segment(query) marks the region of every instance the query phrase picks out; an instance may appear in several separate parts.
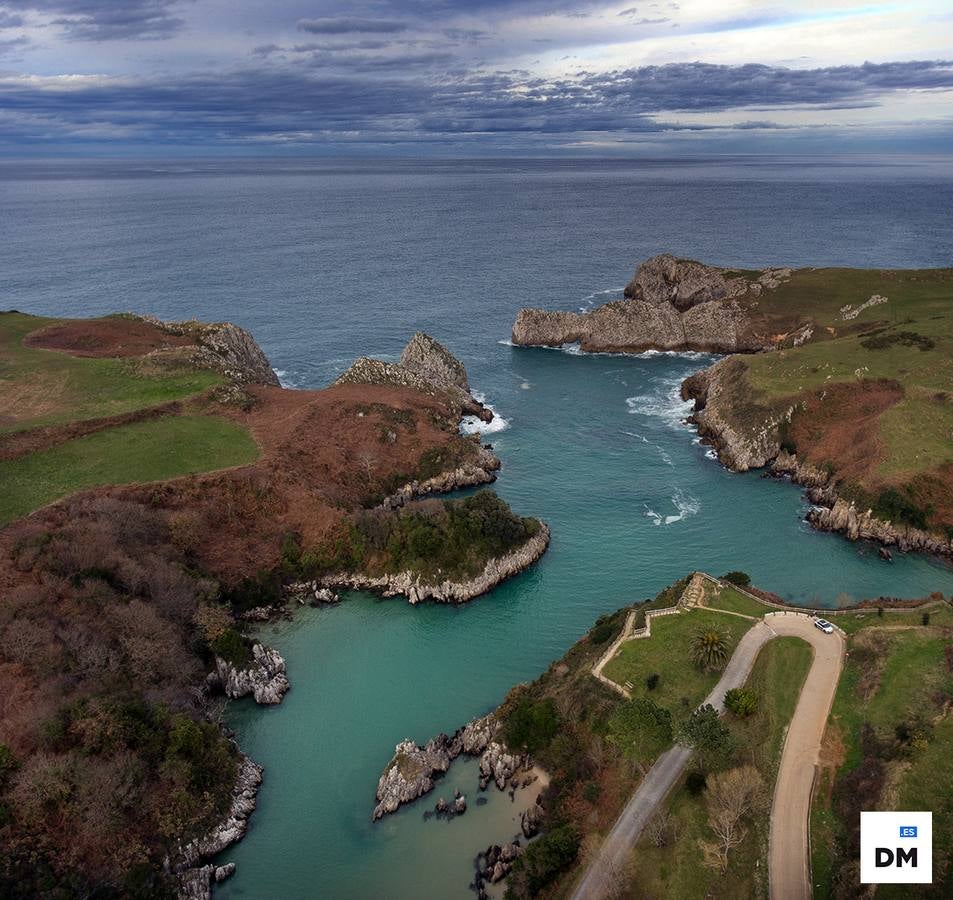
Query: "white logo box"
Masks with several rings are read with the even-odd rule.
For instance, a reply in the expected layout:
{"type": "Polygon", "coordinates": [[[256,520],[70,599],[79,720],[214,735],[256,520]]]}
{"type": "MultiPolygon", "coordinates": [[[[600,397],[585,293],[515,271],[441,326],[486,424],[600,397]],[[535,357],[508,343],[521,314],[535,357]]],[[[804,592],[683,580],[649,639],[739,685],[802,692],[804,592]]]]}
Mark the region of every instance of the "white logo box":
{"type": "Polygon", "coordinates": [[[910,812],[864,812],[860,814],[861,841],[860,862],[860,882],[866,884],[932,884],[932,813],[924,811],[910,812]]]}

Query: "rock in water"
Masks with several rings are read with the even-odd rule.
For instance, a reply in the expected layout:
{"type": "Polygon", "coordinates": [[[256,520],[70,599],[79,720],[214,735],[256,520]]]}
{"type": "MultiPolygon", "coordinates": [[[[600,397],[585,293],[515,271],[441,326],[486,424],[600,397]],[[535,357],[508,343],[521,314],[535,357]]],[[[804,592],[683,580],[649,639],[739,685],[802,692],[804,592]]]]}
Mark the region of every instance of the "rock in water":
{"type": "Polygon", "coordinates": [[[753,351],[775,346],[773,338],[760,333],[753,326],[753,312],[764,290],[773,290],[791,276],[791,270],[766,269],[757,279],[741,276],[721,268],[661,255],[642,263],[625,289],[624,300],[611,302],[584,313],[557,312],[527,308],[519,311],[511,333],[514,344],[532,346],[553,346],[579,342],[585,351],[695,350],[717,352],[753,351]]]}
{"type": "MultiPolygon", "coordinates": [[[[374,821],[393,812],[402,804],[411,802],[433,789],[435,775],[445,773],[454,759],[462,753],[475,757],[484,752],[499,726],[494,717],[488,716],[468,722],[452,736],[439,734],[421,747],[408,738],[396,745],[394,756],[380,777],[376,797],[378,801],[373,813],[374,821]]],[[[465,797],[457,796],[451,807],[455,808],[462,801],[463,808],[455,811],[462,812],[466,805],[465,797]]],[[[447,803],[441,798],[436,812],[446,811],[447,803]]]]}
{"type": "Polygon", "coordinates": [[[285,663],[278,651],[256,642],[252,647],[252,660],[246,668],[239,668],[219,656],[215,657],[216,671],[223,690],[228,697],[235,699],[252,694],[257,703],[268,705],[280,703],[284,695],[291,687],[285,673],[285,663]]]}

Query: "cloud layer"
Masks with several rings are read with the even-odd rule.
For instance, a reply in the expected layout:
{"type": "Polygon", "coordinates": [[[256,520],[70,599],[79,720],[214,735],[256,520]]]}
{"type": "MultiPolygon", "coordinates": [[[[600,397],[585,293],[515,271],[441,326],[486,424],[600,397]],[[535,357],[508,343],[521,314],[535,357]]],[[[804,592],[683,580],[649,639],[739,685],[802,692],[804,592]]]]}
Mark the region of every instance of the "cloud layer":
{"type": "MultiPolygon", "coordinates": [[[[891,27],[893,13],[832,11],[824,4],[802,3],[789,13],[735,0],[718,5],[694,0],[642,4],[484,0],[410,0],[320,9],[296,0],[264,11],[262,5],[233,0],[226,28],[218,5],[197,0],[0,0],[0,99],[0,151],[39,147],[166,146],[242,151],[260,147],[322,149],[410,146],[477,151],[625,146],[674,138],[700,144],[728,131],[755,147],[759,134],[804,131],[826,134],[876,132],[952,134],[953,62],[940,58],[841,62],[854,54],[850,29],[824,50],[826,64],[810,64],[808,37],[831,35],[830,16],[859,16],[870,29],[891,27]],[[765,61],[771,42],[789,56],[765,61]],[[796,47],[778,37],[779,33],[804,42],[796,47]]],[[[953,16],[940,12],[931,20],[934,32],[953,27],[953,16]]]]}

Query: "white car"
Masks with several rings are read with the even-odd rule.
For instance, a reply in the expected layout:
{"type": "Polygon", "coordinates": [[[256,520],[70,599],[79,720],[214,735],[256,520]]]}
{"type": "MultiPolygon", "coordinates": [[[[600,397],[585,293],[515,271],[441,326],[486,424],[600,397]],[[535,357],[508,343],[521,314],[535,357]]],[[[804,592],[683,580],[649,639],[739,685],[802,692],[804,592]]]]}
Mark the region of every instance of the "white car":
{"type": "Polygon", "coordinates": [[[815,622],[815,626],[827,634],[832,634],[834,630],[834,626],[828,621],[822,618],[818,618],[815,622]]]}

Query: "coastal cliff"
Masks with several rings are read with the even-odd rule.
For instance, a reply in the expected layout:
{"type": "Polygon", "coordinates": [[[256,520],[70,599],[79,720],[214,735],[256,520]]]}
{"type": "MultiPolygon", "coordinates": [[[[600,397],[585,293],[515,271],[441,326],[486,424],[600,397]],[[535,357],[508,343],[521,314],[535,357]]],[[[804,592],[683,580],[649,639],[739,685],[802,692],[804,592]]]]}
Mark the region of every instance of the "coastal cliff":
{"type": "Polygon", "coordinates": [[[801,333],[769,333],[758,313],[761,296],[783,284],[791,275],[791,269],[767,269],[759,273],[741,273],[661,254],[642,263],[625,289],[623,300],[611,302],[586,312],[557,312],[525,307],[518,312],[512,331],[512,343],[521,346],[556,346],[578,342],[583,350],[594,352],[639,352],[647,350],[721,352],[753,352],[804,339],[801,333]]]}
{"type": "MultiPolygon", "coordinates": [[[[940,528],[933,530],[879,515],[873,506],[885,491],[897,491],[889,487],[882,489],[879,495],[857,486],[838,474],[837,457],[825,458],[822,464],[798,457],[796,436],[803,432],[805,420],[813,422],[811,434],[821,435],[823,419],[816,408],[827,401],[834,402],[834,392],[803,398],[786,398],[774,403],[765,402],[751,387],[747,379],[747,362],[731,356],[691,376],[682,383],[682,399],[695,401],[691,419],[704,439],[713,446],[721,462],[732,471],[742,472],[765,467],[774,475],[789,477],[794,483],[805,487],[813,506],[806,519],[816,529],[840,534],[852,541],[868,540],[906,552],[911,551],[953,556],[953,531],[944,535],[940,528]]],[[[865,387],[871,394],[877,387],[862,383],[851,394],[860,409],[865,387]]],[[[900,514],[915,515],[902,506],[898,506],[900,514]]]]}

